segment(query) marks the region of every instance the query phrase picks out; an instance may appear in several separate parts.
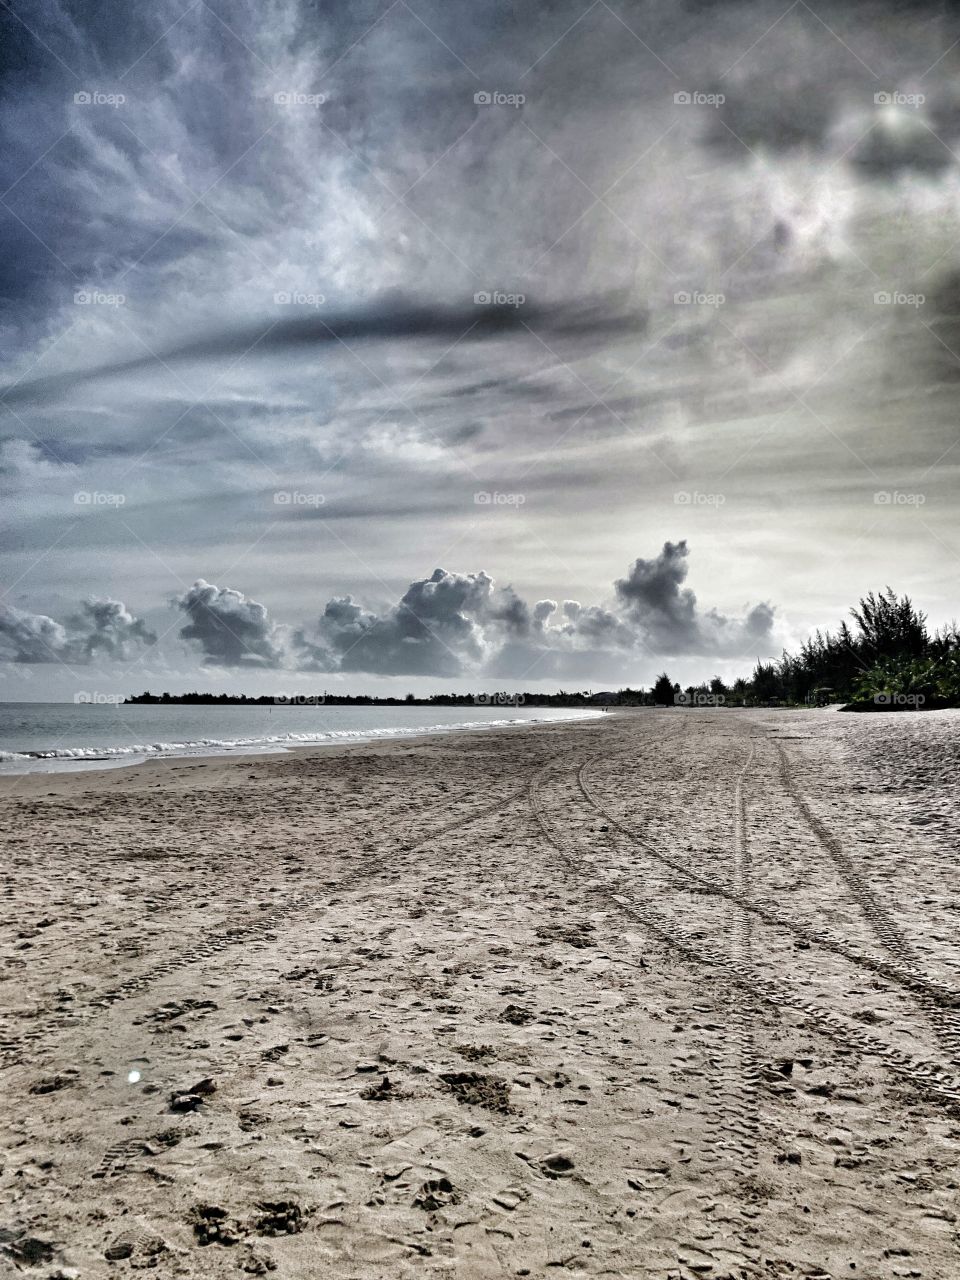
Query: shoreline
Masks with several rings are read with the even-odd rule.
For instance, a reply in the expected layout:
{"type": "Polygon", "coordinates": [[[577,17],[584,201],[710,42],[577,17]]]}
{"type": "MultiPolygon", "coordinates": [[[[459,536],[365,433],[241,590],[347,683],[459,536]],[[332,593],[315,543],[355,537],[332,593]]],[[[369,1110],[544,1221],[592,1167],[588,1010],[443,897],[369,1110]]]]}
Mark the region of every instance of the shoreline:
{"type": "MultiPolygon", "coordinates": [[[[0,793],[5,780],[27,777],[54,777],[84,773],[112,772],[117,769],[135,768],[164,761],[242,761],[264,756],[279,756],[304,751],[326,752],[353,745],[404,742],[425,737],[441,737],[466,733],[485,733],[589,721],[601,715],[599,710],[571,709],[570,714],[558,718],[481,722],[469,722],[408,728],[382,728],[332,731],[326,739],[305,742],[279,735],[262,739],[258,750],[256,741],[238,740],[235,751],[227,749],[231,744],[226,740],[212,744],[209,751],[189,751],[188,747],[203,746],[201,742],[151,744],[171,749],[137,752],[131,747],[103,748],[116,753],[99,756],[56,755],[39,752],[10,752],[14,758],[22,758],[38,767],[14,771],[13,767],[0,773],[0,793]],[[222,745],[225,749],[220,752],[215,748],[222,745]]],[[[11,766],[11,759],[2,759],[0,763],[11,766]]]]}
{"type": "MultiPolygon", "coordinates": [[[[408,749],[414,744],[436,745],[450,739],[524,734],[582,726],[600,719],[600,712],[563,720],[522,722],[515,724],[415,732],[391,738],[360,738],[323,744],[301,744],[275,750],[199,755],[160,754],[138,760],[103,766],[101,761],[89,761],[90,767],[66,768],[48,772],[39,771],[0,775],[0,796],[12,793],[27,794],[31,789],[24,786],[28,782],[36,784],[33,790],[40,790],[44,784],[65,783],[65,790],[74,790],[73,784],[85,783],[92,789],[112,783],[120,776],[132,783],[143,781],[156,782],[159,774],[166,782],[170,773],[196,772],[198,781],[203,781],[206,773],[248,768],[268,762],[278,766],[303,758],[315,761],[345,757],[360,751],[372,751],[387,755],[408,749]],[[141,780],[139,772],[149,770],[151,777],[141,780]]],[[[615,709],[621,716],[659,710],[655,708],[615,709]]],[[[614,709],[602,719],[613,719],[614,709]]],[[[673,709],[662,709],[669,715],[673,709]]]]}

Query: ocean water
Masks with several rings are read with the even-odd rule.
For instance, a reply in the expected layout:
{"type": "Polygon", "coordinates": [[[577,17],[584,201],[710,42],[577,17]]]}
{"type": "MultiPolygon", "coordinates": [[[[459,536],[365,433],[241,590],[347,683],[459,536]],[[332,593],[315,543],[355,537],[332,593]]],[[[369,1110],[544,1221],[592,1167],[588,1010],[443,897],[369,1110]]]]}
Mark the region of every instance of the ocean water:
{"type": "Polygon", "coordinates": [[[39,703],[0,703],[0,775],[125,765],[160,756],[202,756],[285,751],[301,746],[335,745],[355,741],[386,739],[435,732],[452,732],[538,722],[553,722],[594,716],[601,713],[589,710],[511,707],[370,707],[286,705],[282,706],[114,705],[39,703]]]}

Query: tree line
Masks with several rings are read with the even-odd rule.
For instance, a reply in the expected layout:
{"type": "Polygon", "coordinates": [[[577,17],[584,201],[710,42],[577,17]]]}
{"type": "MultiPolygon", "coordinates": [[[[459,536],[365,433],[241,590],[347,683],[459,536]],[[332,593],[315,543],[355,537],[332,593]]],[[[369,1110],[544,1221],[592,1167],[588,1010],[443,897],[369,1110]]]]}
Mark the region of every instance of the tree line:
{"type": "Polygon", "coordinates": [[[656,703],[683,701],[695,705],[711,705],[711,701],[737,705],[798,704],[844,702],[849,710],[898,709],[934,709],[960,705],[960,632],[955,622],[931,634],[926,617],[906,595],[899,596],[888,586],[884,592],[867,594],[850,611],[852,622],[842,621],[836,632],[818,630],[794,654],[784,651],[780,659],[767,662],[758,659],[750,678],[739,678],[728,688],[720,678],[682,690],[663,672],[652,688],[656,703]]]}

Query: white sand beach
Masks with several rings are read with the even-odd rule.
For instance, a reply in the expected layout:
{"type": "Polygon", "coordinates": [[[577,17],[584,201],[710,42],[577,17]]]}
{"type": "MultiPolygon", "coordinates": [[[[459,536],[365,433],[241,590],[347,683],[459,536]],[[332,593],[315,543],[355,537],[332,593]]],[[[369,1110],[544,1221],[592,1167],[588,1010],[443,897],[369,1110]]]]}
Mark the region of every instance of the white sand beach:
{"type": "Polygon", "coordinates": [[[122,769],[1,780],[6,907],[2,948],[2,1256],[15,1275],[90,1279],[152,1269],[159,1276],[398,1277],[789,1277],[950,1280],[960,1274],[956,1217],[960,1136],[960,897],[956,891],[960,713],[846,716],[833,711],[636,711],[575,723],[228,760],[168,760],[122,769]]]}

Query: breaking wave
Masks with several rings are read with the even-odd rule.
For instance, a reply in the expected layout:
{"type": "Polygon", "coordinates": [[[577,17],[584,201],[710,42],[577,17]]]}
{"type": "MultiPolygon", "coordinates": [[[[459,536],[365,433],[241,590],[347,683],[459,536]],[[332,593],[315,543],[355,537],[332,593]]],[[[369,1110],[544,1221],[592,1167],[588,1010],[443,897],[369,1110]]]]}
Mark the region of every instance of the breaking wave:
{"type": "Polygon", "coordinates": [[[426,734],[505,727],[537,722],[529,718],[504,718],[492,720],[471,721],[410,727],[365,728],[227,738],[204,738],[183,741],[130,744],[116,746],[64,747],[18,752],[0,751],[0,762],[9,763],[20,761],[91,761],[138,757],[215,755],[250,750],[257,752],[283,750],[294,747],[388,738],[419,736],[426,734]]]}

